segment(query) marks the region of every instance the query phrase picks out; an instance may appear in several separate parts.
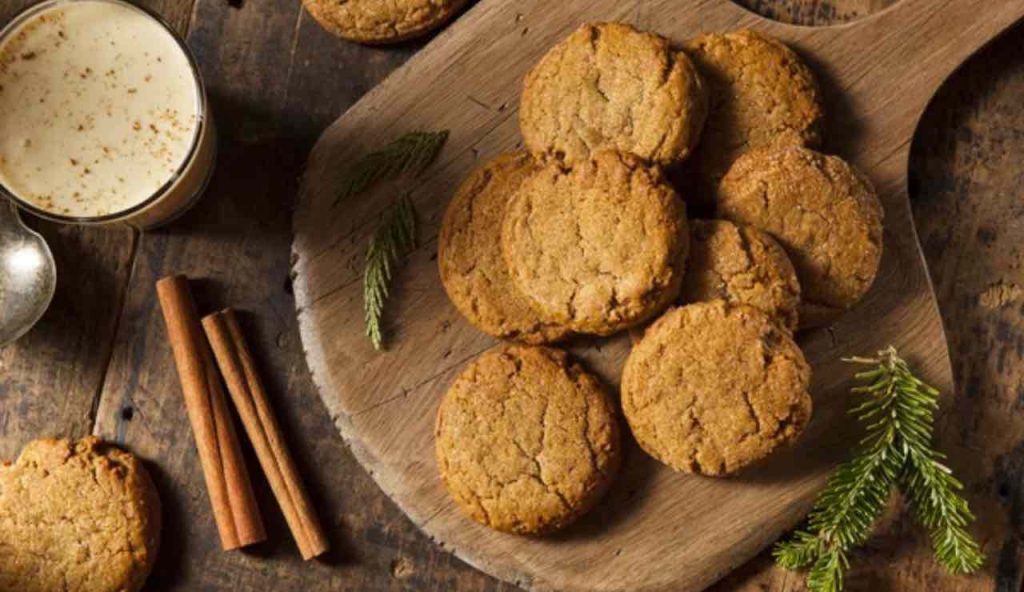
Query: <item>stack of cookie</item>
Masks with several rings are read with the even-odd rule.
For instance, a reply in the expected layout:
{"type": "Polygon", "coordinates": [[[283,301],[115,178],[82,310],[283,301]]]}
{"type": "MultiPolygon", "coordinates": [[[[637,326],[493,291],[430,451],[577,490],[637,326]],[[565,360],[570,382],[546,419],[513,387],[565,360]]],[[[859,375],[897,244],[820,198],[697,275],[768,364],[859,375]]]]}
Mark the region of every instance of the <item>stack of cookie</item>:
{"type": "Polygon", "coordinates": [[[615,415],[601,384],[559,350],[542,345],[580,334],[606,336],[654,320],[628,357],[621,381],[622,410],[641,448],[676,470],[705,475],[730,475],[798,437],[811,417],[810,369],[792,334],[799,329],[826,323],[861,299],[875,278],[881,254],[882,209],[868,180],[841,159],[813,151],[821,140],[822,110],[818,88],[808,67],[784,44],[751,31],[703,35],[675,50],[666,39],[622,24],[585,25],[550,50],[525,78],[519,119],[527,152],[499,156],[473,173],[452,199],[441,227],[438,258],[442,282],[456,308],[481,332],[527,345],[500,345],[469,365],[455,382],[441,406],[437,426],[437,456],[443,480],[458,504],[478,521],[501,530],[523,534],[545,533],[564,526],[596,501],[612,478],[621,454],[615,415]],[[718,215],[718,219],[687,220],[687,209],[718,215]],[[672,170],[686,202],[662,170],[672,170]]]}

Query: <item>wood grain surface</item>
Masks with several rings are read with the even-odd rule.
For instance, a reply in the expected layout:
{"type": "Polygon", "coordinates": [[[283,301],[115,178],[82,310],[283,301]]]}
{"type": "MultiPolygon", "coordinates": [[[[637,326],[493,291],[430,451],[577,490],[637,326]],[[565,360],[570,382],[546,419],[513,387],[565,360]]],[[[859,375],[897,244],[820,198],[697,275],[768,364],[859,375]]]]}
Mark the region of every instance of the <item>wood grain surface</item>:
{"type": "MultiPolygon", "coordinates": [[[[929,382],[950,393],[953,384],[942,325],[911,220],[906,185],[910,145],[917,122],[937,88],[961,62],[1024,15],[1024,5],[1017,0],[989,1],[981,12],[971,0],[908,0],[859,22],[826,29],[788,26],[760,18],[725,0],[656,1],[586,0],[559,3],[484,0],[332,125],[314,146],[303,180],[295,226],[295,285],[301,335],[315,383],[343,438],[384,491],[432,538],[482,570],[531,590],[682,591],[703,589],[764,548],[807,514],[814,497],[855,434],[846,416],[850,371],[840,356],[869,354],[893,343],[929,382]],[[709,479],[675,473],[629,448],[622,473],[597,509],[560,536],[545,538],[512,537],[475,524],[459,511],[438,480],[433,451],[434,413],[450,382],[468,361],[495,343],[455,313],[436,276],[436,225],[454,189],[479,164],[520,146],[516,108],[523,77],[547,49],[585,21],[620,20],[655,30],[677,43],[703,32],[755,28],[788,42],[814,65],[826,96],[827,148],[854,163],[871,178],[885,207],[885,252],[878,280],[864,301],[830,327],[798,336],[814,371],[815,419],[796,446],[735,479],[709,479]],[[421,218],[420,243],[401,272],[388,309],[398,320],[388,352],[374,352],[362,335],[360,261],[380,214],[394,202],[395,187],[386,187],[335,207],[347,164],[385,138],[416,129],[448,129],[452,133],[436,167],[418,181],[411,197],[421,218]]],[[[612,339],[575,341],[570,348],[614,388],[631,345],[628,335],[612,339]]],[[[949,577],[942,588],[960,583],[949,577]]]]}
{"type": "MultiPolygon", "coordinates": [[[[451,557],[421,534],[373,483],[342,443],[317,397],[302,359],[289,284],[290,215],[297,176],[317,134],[350,105],[421,46],[413,43],[394,49],[367,49],[338,40],[321,31],[293,0],[164,0],[145,2],[186,33],[203,69],[222,132],[221,156],[214,184],[195,210],[170,228],[140,237],[122,229],[79,229],[32,222],[48,237],[61,265],[57,299],[41,325],[16,345],[0,351],[0,458],[13,456],[29,440],[44,434],[80,436],[91,431],[121,442],[148,459],[167,509],[164,549],[147,590],[513,590],[451,557]],[[322,562],[302,563],[264,482],[256,483],[273,541],[246,553],[220,553],[153,291],[153,280],[174,271],[207,278],[197,293],[205,310],[229,304],[248,311],[244,326],[265,369],[272,397],[337,552],[322,562]]],[[[1019,590],[1024,493],[1024,322],[1020,321],[1024,276],[1019,259],[1024,230],[1013,218],[1021,206],[1020,154],[1024,154],[1024,27],[1019,26],[971,60],[945,84],[929,108],[916,137],[910,171],[915,215],[947,328],[959,389],[945,416],[944,442],[959,449],[952,461],[967,480],[973,504],[986,506],[984,532],[998,591],[1019,590]]],[[[909,523],[891,519],[865,551],[857,554],[849,590],[939,590],[924,539],[909,523]]],[[[744,0],[752,8],[783,20],[816,25],[858,18],[889,3],[877,0],[744,0]]],[[[778,571],[762,556],[716,586],[720,590],[801,590],[798,576],[778,571]]],[[[988,590],[994,585],[987,579],[967,580],[951,589],[988,590]]],[[[27,1],[0,2],[0,21],[6,21],[27,1]]]]}

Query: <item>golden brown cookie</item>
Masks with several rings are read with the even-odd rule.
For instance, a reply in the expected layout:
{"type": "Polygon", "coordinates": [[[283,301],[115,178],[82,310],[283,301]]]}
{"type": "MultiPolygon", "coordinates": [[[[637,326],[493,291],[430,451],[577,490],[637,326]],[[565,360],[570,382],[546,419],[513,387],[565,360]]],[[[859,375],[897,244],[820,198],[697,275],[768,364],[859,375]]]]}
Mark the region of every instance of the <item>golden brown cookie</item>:
{"type": "Polygon", "coordinates": [[[465,0],[302,0],[306,9],[324,29],[340,37],[365,44],[382,44],[395,43],[425,34],[443,25],[465,4],[465,0]]]}
{"type": "Polygon", "coordinates": [[[657,167],[646,164],[634,157],[613,152],[604,152],[567,170],[556,162],[549,162],[521,183],[509,203],[503,225],[502,240],[503,255],[514,282],[546,321],[582,333],[607,335],[638,324],[656,315],[678,296],[688,243],[685,207],[657,167]]]}
{"type": "Polygon", "coordinates": [[[718,209],[720,217],[759,228],[768,232],[782,244],[793,262],[801,287],[800,327],[812,327],[827,323],[859,301],[870,287],[878,271],[882,251],[883,229],[883,209],[869,181],[853,167],[838,157],[824,155],[801,146],[782,149],[751,152],[738,159],[720,184],[718,209]]]}
{"type": "Polygon", "coordinates": [[[622,409],[639,445],[655,458],[679,471],[714,476],[731,474],[771,453],[775,448],[797,439],[810,419],[812,404],[808,389],[811,371],[802,353],[792,338],[765,314],[747,305],[712,301],[672,309],[651,325],[628,357],[622,376],[622,409]]]}
{"type": "Polygon", "coordinates": [[[591,508],[604,492],[617,471],[620,461],[620,436],[614,407],[598,380],[580,368],[561,350],[543,347],[499,345],[470,363],[456,378],[439,408],[436,426],[436,453],[441,477],[454,500],[472,519],[498,530],[519,534],[544,534],[563,528],[591,508]]]}
{"type": "Polygon", "coordinates": [[[92,436],[76,442],[52,439],[37,440],[26,445],[15,463],[0,466],[0,590],[24,592],[132,592],[140,590],[150,571],[158,549],[160,526],[160,503],[155,489],[140,461],[132,455],[92,436]]]}
{"type": "Polygon", "coordinates": [[[718,182],[739,155],[751,149],[792,145],[817,146],[820,142],[823,113],[819,91],[812,72],[796,53],[777,40],[753,31],[744,30],[725,34],[704,34],[688,42],[685,48],[709,88],[710,110],[700,143],[688,167],[702,183],[700,190],[694,193],[694,198],[708,202],[713,199],[718,182]]]}
{"type": "Polygon", "coordinates": [[[584,24],[548,52],[526,77],[520,105],[520,123],[525,144],[533,153],[553,153],[571,164],[588,159],[596,152],[611,149],[633,154],[650,161],[665,163],[686,158],[697,142],[707,111],[706,91],[691,61],[685,54],[671,49],[667,40],[657,35],[641,32],[624,23],[584,24]]]}
{"type": "Polygon", "coordinates": [[[724,220],[694,220],[690,222],[691,234],[690,250],[681,298],[682,303],[700,302],[720,299],[730,303],[744,303],[761,310],[787,330],[794,331],[798,325],[798,308],[800,301],[800,286],[793,266],[783,248],[768,234],[750,226],[734,224],[724,220]]]}
{"type": "Polygon", "coordinates": [[[562,327],[544,323],[525,297],[521,295],[510,277],[501,254],[500,240],[503,216],[509,199],[525,178],[541,167],[527,154],[520,153],[500,156],[474,171],[463,183],[449,204],[442,223],[438,241],[438,262],[442,282],[449,297],[460,312],[476,327],[489,335],[532,343],[551,342],[565,337],[569,332],[562,327]]]}

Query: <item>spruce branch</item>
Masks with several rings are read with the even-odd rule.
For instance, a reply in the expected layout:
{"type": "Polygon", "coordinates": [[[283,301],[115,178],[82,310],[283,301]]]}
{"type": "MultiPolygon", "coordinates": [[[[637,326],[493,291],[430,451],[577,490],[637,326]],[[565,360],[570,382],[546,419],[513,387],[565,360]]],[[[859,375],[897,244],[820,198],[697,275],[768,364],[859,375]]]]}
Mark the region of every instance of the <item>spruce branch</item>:
{"type": "Polygon", "coordinates": [[[339,184],[341,189],[333,205],[335,206],[344,199],[360,193],[382,179],[403,176],[418,176],[434,161],[447,140],[449,134],[447,130],[435,132],[409,132],[381,148],[362,157],[344,172],[339,184]]]}
{"type": "MultiPolygon", "coordinates": [[[[387,213],[371,239],[366,253],[363,277],[364,301],[364,317],[367,335],[375,349],[382,350],[383,338],[381,322],[394,267],[415,245],[415,213],[411,199],[407,193],[401,196],[394,207],[387,213]]],[[[413,132],[407,133],[383,147],[362,157],[342,174],[339,193],[333,205],[337,205],[342,200],[362,192],[383,179],[404,176],[418,177],[436,158],[447,141],[449,132],[444,130],[436,132],[413,132]]]]}
{"type": "Polygon", "coordinates": [[[845,551],[839,547],[819,556],[808,573],[807,583],[810,590],[817,592],[839,592],[843,590],[844,584],[844,574],[849,566],[845,551]]]}
{"type": "Polygon", "coordinates": [[[408,194],[404,194],[385,216],[385,220],[377,229],[370,242],[366,255],[363,281],[364,297],[364,316],[367,334],[375,350],[382,350],[383,340],[381,324],[385,302],[389,294],[389,287],[395,265],[410,250],[415,246],[416,220],[414,207],[408,194]]]}
{"type": "Polygon", "coordinates": [[[908,456],[909,463],[900,482],[901,489],[906,496],[918,521],[928,529],[935,557],[950,573],[957,574],[973,573],[983,565],[984,557],[977,543],[965,528],[974,518],[965,500],[957,493],[964,487],[939,460],[940,455],[932,451],[921,451],[911,450],[908,456]]]}
{"type": "Polygon", "coordinates": [[[892,487],[897,485],[908,499],[914,515],[929,531],[936,559],[953,574],[969,573],[978,569],[985,560],[979,547],[966,529],[973,518],[966,501],[959,495],[962,485],[941,462],[942,454],[932,448],[934,413],[938,406],[938,391],[918,379],[894,349],[889,347],[874,358],[851,358],[844,361],[874,367],[854,375],[862,384],[851,390],[865,399],[850,411],[865,427],[865,434],[855,455],[837,468],[818,497],[809,516],[806,529],[796,531],[790,540],[776,544],[773,553],[778,564],[787,570],[808,569],[807,587],[813,592],[838,592],[843,589],[843,575],[848,567],[848,551],[868,541],[874,524],[884,510],[892,487]]]}

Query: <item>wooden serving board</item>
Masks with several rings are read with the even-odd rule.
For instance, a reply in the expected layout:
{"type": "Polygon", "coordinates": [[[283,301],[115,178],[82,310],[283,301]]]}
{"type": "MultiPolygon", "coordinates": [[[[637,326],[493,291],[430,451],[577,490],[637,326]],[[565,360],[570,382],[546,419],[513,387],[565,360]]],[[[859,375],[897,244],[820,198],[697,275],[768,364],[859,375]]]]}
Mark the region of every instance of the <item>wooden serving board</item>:
{"type": "MultiPolygon", "coordinates": [[[[906,189],[908,155],[917,120],[940,83],[972,53],[1024,15],[1022,0],[908,0],[855,23],[822,29],[791,26],[763,19],[725,0],[483,0],[325,131],[311,154],[295,219],[294,282],[302,339],[315,382],[333,420],[357,457],[387,494],[435,541],[480,569],[529,589],[627,591],[702,589],[757,553],[804,516],[834,463],[848,449],[852,428],[845,416],[852,369],[838,361],[842,355],[866,355],[892,343],[935,385],[951,393],[953,380],[944,333],[910,213],[906,189]],[[814,419],[799,444],[734,479],[710,479],[673,473],[645,456],[630,441],[622,474],[598,508],[567,531],[551,538],[518,537],[494,532],[463,517],[447,496],[437,476],[432,431],[436,409],[449,383],[465,363],[495,343],[462,320],[445,296],[436,271],[436,234],[444,208],[458,183],[479,163],[518,146],[517,107],[521,78],[546,50],[585,21],[626,21],[679,42],[700,32],[755,28],[792,44],[814,67],[826,95],[829,121],[826,150],[844,156],[869,174],[885,205],[885,253],[880,274],[866,300],[831,327],[799,336],[814,370],[814,419]],[[389,350],[375,353],[363,333],[361,270],[365,247],[382,211],[392,203],[399,189],[387,186],[334,207],[340,173],[356,157],[410,130],[451,130],[451,137],[437,164],[420,181],[412,196],[420,216],[420,245],[398,275],[388,308],[389,350]]],[[[628,336],[576,342],[571,349],[614,387],[629,347],[628,336]]]]}

